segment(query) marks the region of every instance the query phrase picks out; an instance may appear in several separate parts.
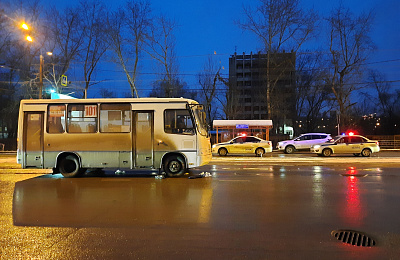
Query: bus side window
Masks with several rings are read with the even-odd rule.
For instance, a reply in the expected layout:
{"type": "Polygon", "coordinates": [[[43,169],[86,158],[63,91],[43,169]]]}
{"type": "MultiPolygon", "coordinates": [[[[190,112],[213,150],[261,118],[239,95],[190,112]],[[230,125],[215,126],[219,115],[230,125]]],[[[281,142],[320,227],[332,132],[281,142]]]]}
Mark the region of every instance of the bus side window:
{"type": "Polygon", "coordinates": [[[68,106],[67,129],[68,133],[93,133],[97,132],[97,104],[87,104],[83,105],[77,104],[72,104],[68,106]]]}
{"type": "Polygon", "coordinates": [[[50,133],[63,133],[65,129],[65,105],[49,105],[48,107],[47,122],[47,132],[50,133]]]}
{"type": "Polygon", "coordinates": [[[117,133],[130,133],[130,128],[131,108],[130,104],[100,104],[100,132],[117,133]]]}
{"type": "Polygon", "coordinates": [[[194,129],[192,119],[188,110],[184,109],[167,109],[164,113],[164,130],[166,133],[181,134],[194,134],[194,129]]]}

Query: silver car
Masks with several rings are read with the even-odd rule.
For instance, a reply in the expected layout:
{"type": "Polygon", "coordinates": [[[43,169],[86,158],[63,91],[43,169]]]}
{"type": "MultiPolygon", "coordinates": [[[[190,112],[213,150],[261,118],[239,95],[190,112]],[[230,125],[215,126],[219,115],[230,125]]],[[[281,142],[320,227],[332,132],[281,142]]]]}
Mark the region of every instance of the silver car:
{"type": "Polygon", "coordinates": [[[331,135],[330,134],[322,133],[307,133],[299,136],[291,140],[289,140],[278,142],[277,147],[278,150],[283,151],[288,154],[290,154],[296,151],[297,150],[310,150],[312,146],[324,143],[332,139],[331,135]]]}

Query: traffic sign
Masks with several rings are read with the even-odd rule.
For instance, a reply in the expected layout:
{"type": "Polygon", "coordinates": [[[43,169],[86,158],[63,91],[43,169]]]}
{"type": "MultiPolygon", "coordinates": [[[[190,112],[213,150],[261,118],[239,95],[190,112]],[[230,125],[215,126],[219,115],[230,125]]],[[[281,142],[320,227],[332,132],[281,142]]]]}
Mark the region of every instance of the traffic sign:
{"type": "Polygon", "coordinates": [[[67,76],[66,75],[62,75],[61,78],[61,85],[63,86],[67,86],[68,85],[67,76]]]}

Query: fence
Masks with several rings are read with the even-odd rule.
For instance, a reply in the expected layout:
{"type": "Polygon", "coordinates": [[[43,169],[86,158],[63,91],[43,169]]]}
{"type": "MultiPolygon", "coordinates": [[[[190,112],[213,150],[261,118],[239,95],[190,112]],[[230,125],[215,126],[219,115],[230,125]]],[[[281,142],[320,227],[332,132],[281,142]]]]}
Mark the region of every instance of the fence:
{"type": "Polygon", "coordinates": [[[381,149],[400,149],[400,135],[382,135],[378,136],[365,136],[369,139],[379,141],[379,145],[381,149]]]}

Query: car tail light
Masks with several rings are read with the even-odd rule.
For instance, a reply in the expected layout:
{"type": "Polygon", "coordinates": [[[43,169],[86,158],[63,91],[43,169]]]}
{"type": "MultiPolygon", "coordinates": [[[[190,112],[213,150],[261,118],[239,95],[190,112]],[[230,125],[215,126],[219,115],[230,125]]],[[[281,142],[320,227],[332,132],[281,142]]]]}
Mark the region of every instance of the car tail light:
{"type": "Polygon", "coordinates": [[[377,141],[376,142],[376,143],[379,147],[379,142],[377,141]]]}

